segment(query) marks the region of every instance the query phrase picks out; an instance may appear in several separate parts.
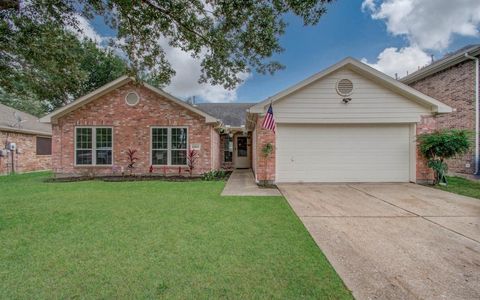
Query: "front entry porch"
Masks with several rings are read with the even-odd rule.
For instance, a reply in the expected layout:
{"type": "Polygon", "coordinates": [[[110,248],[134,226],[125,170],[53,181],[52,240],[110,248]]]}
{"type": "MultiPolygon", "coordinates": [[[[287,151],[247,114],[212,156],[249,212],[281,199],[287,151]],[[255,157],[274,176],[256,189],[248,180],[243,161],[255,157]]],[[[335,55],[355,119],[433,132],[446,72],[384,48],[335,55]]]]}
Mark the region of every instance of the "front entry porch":
{"type": "Polygon", "coordinates": [[[251,169],[235,169],[228,180],[221,195],[224,196],[281,196],[280,192],[275,188],[262,188],[258,186],[255,182],[255,178],[251,169]]]}

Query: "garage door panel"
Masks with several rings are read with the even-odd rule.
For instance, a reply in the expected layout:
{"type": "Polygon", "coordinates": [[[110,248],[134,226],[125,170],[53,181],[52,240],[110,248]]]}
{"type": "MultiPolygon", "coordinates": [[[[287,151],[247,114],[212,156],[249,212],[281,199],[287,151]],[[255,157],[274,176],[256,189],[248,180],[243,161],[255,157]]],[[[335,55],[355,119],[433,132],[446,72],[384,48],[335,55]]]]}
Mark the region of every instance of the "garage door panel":
{"type": "Polygon", "coordinates": [[[404,182],[409,181],[409,124],[395,125],[318,125],[278,124],[277,131],[277,182],[404,182]]]}

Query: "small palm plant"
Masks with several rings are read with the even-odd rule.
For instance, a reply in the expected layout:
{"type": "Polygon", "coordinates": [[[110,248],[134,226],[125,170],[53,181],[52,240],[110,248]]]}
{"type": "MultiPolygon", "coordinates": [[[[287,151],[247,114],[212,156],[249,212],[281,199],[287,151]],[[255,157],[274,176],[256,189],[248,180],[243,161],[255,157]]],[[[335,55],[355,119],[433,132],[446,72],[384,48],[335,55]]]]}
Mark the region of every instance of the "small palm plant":
{"type": "Polygon", "coordinates": [[[187,155],[187,164],[189,169],[189,173],[191,177],[193,172],[193,171],[196,165],[196,164],[198,157],[198,153],[196,150],[192,149],[189,149],[187,155]]]}
{"type": "Polygon", "coordinates": [[[130,174],[131,176],[135,167],[135,163],[136,163],[138,159],[135,155],[135,153],[138,151],[134,149],[128,149],[127,152],[127,156],[128,164],[127,169],[129,170],[130,174]]]}

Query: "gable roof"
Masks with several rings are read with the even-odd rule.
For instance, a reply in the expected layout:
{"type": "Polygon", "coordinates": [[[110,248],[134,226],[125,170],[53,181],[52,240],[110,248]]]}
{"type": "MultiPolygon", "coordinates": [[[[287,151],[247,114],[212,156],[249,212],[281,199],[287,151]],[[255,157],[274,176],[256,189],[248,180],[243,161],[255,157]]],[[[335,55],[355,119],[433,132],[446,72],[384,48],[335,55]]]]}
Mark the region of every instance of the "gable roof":
{"type": "MultiPolygon", "coordinates": [[[[97,89],[86,95],[81,97],[70,103],[64,106],[41,118],[40,121],[46,123],[55,123],[58,118],[81,107],[86,104],[130,82],[134,81],[133,77],[123,76],[97,89]]],[[[171,101],[201,116],[205,117],[206,123],[215,123],[220,121],[218,119],[175,97],[158,88],[152,86],[146,83],[141,83],[142,86],[171,101]]]]}
{"type": "Polygon", "coordinates": [[[41,123],[38,118],[32,115],[15,109],[2,104],[0,104],[0,130],[14,132],[18,132],[22,133],[33,134],[46,135],[51,136],[52,132],[51,125],[41,123]],[[15,116],[15,113],[21,120],[20,124],[15,116]]]}
{"type": "Polygon", "coordinates": [[[254,105],[256,103],[199,103],[195,105],[199,109],[221,120],[223,124],[228,126],[235,127],[240,127],[246,125],[246,121],[247,109],[254,105]]]}
{"type": "Polygon", "coordinates": [[[480,54],[480,44],[475,45],[469,45],[462,48],[445,56],[441,59],[427,66],[400,79],[400,81],[406,84],[409,84],[439,72],[470,59],[465,56],[465,54],[478,57],[480,54]]]}
{"type": "Polygon", "coordinates": [[[298,83],[255,105],[248,110],[252,113],[264,113],[268,104],[273,103],[332,73],[344,67],[356,72],[371,80],[380,84],[412,100],[431,108],[433,112],[444,113],[452,112],[452,108],[435,99],[424,94],[404,84],[381,72],[351,57],[347,57],[336,64],[298,83]]]}

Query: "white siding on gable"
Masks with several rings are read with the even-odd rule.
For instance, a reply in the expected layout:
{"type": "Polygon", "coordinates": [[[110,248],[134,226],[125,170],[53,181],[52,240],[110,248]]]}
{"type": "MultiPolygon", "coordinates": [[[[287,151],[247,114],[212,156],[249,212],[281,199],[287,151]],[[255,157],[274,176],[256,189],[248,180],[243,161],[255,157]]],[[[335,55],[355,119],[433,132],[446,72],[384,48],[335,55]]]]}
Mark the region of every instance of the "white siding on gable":
{"type": "Polygon", "coordinates": [[[431,113],[429,108],[404,97],[361,75],[346,68],[343,68],[281,99],[273,104],[274,112],[277,123],[397,123],[420,122],[420,116],[431,113]],[[347,105],[342,102],[342,97],[336,93],[336,83],[343,78],[351,80],[354,86],[353,93],[348,97],[353,99],[347,105]]]}

